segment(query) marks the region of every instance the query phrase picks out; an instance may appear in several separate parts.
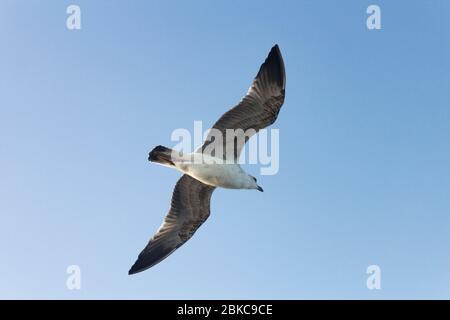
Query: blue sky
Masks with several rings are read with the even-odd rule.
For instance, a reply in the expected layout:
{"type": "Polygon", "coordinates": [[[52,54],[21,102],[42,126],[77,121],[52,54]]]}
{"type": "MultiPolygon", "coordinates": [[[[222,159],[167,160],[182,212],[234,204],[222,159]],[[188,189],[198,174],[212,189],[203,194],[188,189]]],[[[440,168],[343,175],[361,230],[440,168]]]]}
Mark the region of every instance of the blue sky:
{"type": "Polygon", "coordinates": [[[341,299],[450,298],[450,44],[449,2],[442,1],[281,1],[32,1],[3,0],[0,4],[0,123],[0,298],[79,299],[105,298],[174,299],[268,298],[283,299],[337,298],[341,299]],[[179,172],[147,163],[147,153],[157,144],[171,145],[170,134],[176,128],[192,129],[194,120],[202,120],[207,127],[242,97],[271,47],[278,42],[285,60],[287,76],[286,101],[273,128],[280,128],[280,171],[275,176],[259,176],[257,164],[245,167],[258,178],[266,192],[218,190],[213,194],[211,217],[181,249],[152,269],[132,277],[126,275],[129,268],[166,213],[179,172]],[[82,30],[70,31],[66,28],[66,7],[72,3],[81,6],[82,30]],[[366,6],[375,3],[381,7],[382,30],[366,29],[366,6]],[[82,274],[82,289],[73,291],[66,289],[66,267],[79,264],[82,274]],[[381,290],[366,289],[366,267],[375,264],[382,268],[381,290]]]}

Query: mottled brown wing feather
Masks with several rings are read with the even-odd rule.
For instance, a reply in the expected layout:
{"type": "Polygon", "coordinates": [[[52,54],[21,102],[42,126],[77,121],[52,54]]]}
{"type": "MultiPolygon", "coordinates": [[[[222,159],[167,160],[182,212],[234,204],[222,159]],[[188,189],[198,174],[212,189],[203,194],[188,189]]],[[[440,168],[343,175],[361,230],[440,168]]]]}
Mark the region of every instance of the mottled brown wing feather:
{"type": "Polygon", "coordinates": [[[183,175],[178,181],[173,192],[170,210],[165,218],[163,223],[140,254],[137,260],[130,270],[129,274],[137,273],[145,270],[155,265],[164,259],[192,237],[195,232],[200,226],[210,215],[210,199],[215,187],[207,185],[187,175],[183,175]]]}
{"type": "Polygon", "coordinates": [[[219,154],[223,154],[223,159],[237,161],[244,145],[253,134],[275,122],[285,97],[285,84],[286,80],[284,64],[279,48],[276,44],[271,50],[266,60],[261,66],[259,71],[247,93],[240,103],[227,112],[216,122],[212,128],[220,131],[223,138],[223,146],[220,146],[219,140],[216,141],[214,134],[210,132],[200,150],[204,151],[207,146],[209,151],[213,149],[220,150],[219,154]],[[248,135],[240,134],[234,136],[226,135],[226,129],[242,129],[241,134],[247,131],[248,135]]]}

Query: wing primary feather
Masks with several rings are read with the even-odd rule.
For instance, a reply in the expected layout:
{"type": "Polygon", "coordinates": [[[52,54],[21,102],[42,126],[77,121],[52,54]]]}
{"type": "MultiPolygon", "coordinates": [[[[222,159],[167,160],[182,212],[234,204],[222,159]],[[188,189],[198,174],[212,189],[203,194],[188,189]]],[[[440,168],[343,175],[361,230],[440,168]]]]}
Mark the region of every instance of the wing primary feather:
{"type": "Polygon", "coordinates": [[[197,230],[210,215],[210,199],[215,187],[207,185],[187,175],[183,175],[178,181],[174,189],[171,202],[171,206],[161,226],[139,255],[138,258],[129,271],[130,275],[143,271],[159,263],[167,257],[192,237],[197,230]]]}
{"type": "Polygon", "coordinates": [[[214,138],[216,131],[214,131],[207,136],[204,143],[199,150],[204,153],[207,146],[209,151],[218,150],[223,156],[224,160],[229,160],[238,161],[243,147],[250,137],[255,134],[260,130],[274,123],[284,102],[285,96],[286,76],[284,62],[278,45],[275,45],[270,51],[266,59],[260,68],[247,93],[237,105],[222,115],[212,128],[220,131],[223,137],[221,146],[214,138]],[[233,129],[238,138],[230,137],[227,133],[227,129],[233,129]]]}

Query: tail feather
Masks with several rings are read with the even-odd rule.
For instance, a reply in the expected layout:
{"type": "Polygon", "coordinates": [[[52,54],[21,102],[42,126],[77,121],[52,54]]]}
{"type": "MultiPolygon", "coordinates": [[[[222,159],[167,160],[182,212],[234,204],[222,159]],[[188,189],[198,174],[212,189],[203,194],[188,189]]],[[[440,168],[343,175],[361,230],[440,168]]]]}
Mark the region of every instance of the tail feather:
{"type": "Polygon", "coordinates": [[[152,162],[161,163],[159,164],[170,166],[175,166],[174,162],[172,160],[172,149],[160,145],[156,147],[149,153],[149,155],[148,160],[152,162]]]}

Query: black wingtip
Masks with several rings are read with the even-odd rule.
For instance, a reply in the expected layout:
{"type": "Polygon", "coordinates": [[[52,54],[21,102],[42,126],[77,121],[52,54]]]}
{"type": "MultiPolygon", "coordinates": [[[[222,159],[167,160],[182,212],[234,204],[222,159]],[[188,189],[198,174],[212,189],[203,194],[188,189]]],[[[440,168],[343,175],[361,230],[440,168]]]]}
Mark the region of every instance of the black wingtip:
{"type": "Polygon", "coordinates": [[[277,75],[278,81],[280,86],[282,90],[285,90],[286,78],[284,62],[280,49],[277,43],[271,49],[267,58],[265,62],[269,68],[272,68],[272,72],[277,75]]]}
{"type": "Polygon", "coordinates": [[[128,275],[133,275],[141,272],[146,270],[152,266],[153,266],[153,263],[149,263],[146,259],[142,259],[142,252],[141,254],[135,262],[131,267],[129,271],[128,270],[128,275]]]}
{"type": "Polygon", "coordinates": [[[177,246],[165,246],[164,243],[158,242],[153,243],[151,240],[149,243],[140,254],[138,258],[130,269],[128,273],[130,275],[142,272],[154,266],[163,260],[178,248],[182,243],[177,246]]]}
{"type": "Polygon", "coordinates": [[[162,260],[164,259],[153,259],[155,258],[151,255],[147,255],[149,254],[143,255],[141,254],[132,266],[128,272],[129,275],[131,275],[139,273],[148,269],[152,267],[162,260]]]}
{"type": "Polygon", "coordinates": [[[282,59],[281,52],[279,47],[278,44],[275,44],[271,49],[268,56],[268,60],[272,57],[276,58],[276,60],[282,59]]]}
{"type": "Polygon", "coordinates": [[[133,268],[134,266],[128,271],[128,275],[132,275],[137,273],[140,271],[138,271],[133,268]]]}
{"type": "Polygon", "coordinates": [[[133,275],[143,271],[149,268],[149,266],[143,266],[139,259],[133,264],[133,265],[128,272],[128,275],[133,275]]]}

